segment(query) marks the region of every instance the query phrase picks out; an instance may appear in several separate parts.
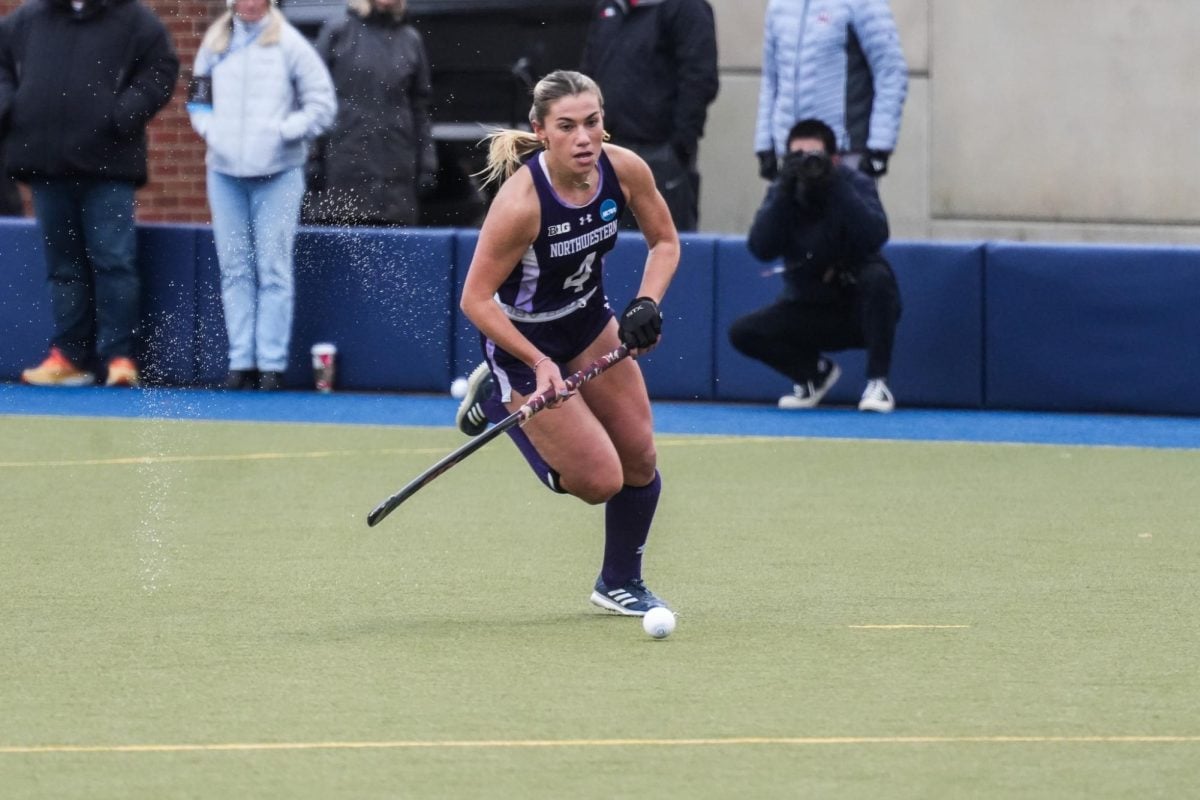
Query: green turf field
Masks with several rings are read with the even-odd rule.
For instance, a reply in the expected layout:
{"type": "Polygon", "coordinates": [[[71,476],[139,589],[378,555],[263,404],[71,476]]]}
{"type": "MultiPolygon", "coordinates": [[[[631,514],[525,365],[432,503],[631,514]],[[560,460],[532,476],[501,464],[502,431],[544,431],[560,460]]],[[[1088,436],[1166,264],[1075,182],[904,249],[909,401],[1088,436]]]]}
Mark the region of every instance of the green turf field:
{"type": "Polygon", "coordinates": [[[363,520],[373,506],[462,441],[456,430],[0,417],[0,794],[5,798],[739,798],[1188,797],[1200,786],[1200,644],[1197,630],[1200,452],[1073,447],[675,437],[659,439],[665,493],[645,564],[648,583],[680,612],[678,630],[665,642],[648,639],[636,620],[605,616],[586,602],[600,559],[602,511],[541,489],[506,441],[491,445],[428,487],[373,530],[363,520]]]}

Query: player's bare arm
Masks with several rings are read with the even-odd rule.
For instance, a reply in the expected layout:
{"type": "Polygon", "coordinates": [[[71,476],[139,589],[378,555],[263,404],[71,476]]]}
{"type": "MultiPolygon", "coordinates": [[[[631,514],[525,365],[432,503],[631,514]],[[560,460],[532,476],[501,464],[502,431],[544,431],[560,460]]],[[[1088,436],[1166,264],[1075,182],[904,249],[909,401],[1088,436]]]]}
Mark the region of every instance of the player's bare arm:
{"type": "Polygon", "coordinates": [[[500,187],[483,224],[461,297],[460,308],[477,328],[504,350],[516,356],[535,369],[539,377],[539,392],[552,386],[561,391],[566,390],[557,368],[547,369],[548,359],[518,331],[494,299],[495,293],[537,237],[540,218],[540,208],[535,190],[527,170],[519,170],[500,187]]]}
{"type": "Polygon", "coordinates": [[[638,297],[651,297],[659,304],[664,296],[676,270],[680,255],[679,238],[666,203],[657,189],[650,169],[638,155],[623,147],[606,144],[605,149],[615,169],[626,196],[627,203],[637,219],[649,250],[638,297]]]}

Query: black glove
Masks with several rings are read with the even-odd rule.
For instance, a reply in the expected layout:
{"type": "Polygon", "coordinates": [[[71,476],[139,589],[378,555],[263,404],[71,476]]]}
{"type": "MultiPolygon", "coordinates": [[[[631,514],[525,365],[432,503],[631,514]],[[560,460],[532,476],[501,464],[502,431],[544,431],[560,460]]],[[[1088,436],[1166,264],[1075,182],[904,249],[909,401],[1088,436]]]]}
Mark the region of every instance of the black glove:
{"type": "Polygon", "coordinates": [[[648,297],[640,297],[630,302],[619,319],[619,337],[622,343],[630,348],[644,349],[653,346],[657,341],[662,328],[662,315],[655,301],[648,297]]]}
{"type": "Polygon", "coordinates": [[[891,151],[873,150],[868,150],[862,157],[860,164],[860,170],[871,177],[877,178],[886,174],[891,151]]]}
{"type": "Polygon", "coordinates": [[[758,172],[761,178],[772,182],[778,175],[778,161],[774,151],[761,151],[756,153],[759,163],[759,168],[758,172]]]}

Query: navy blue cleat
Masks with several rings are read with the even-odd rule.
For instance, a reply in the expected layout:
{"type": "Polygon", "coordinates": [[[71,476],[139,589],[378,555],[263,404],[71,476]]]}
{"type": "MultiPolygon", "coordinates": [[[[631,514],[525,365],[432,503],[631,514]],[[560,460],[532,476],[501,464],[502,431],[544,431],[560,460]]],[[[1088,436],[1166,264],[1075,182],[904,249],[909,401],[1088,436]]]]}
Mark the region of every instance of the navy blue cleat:
{"type": "Polygon", "coordinates": [[[591,603],[609,612],[629,616],[643,616],[653,607],[669,607],[666,602],[654,595],[645,585],[642,579],[633,579],[618,587],[608,587],[602,578],[598,578],[590,598],[591,603]]]}
{"type": "Polygon", "coordinates": [[[468,436],[478,436],[488,427],[488,419],[481,403],[492,394],[495,382],[487,363],[483,362],[474,369],[468,378],[467,391],[460,404],[456,414],[456,423],[459,429],[468,436]]]}

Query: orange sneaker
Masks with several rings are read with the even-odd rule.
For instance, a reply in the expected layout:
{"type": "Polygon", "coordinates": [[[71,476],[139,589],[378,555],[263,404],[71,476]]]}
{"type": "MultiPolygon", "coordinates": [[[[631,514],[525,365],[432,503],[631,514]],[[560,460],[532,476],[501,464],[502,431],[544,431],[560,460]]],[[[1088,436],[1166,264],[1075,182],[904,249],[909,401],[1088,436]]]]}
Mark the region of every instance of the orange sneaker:
{"type": "Polygon", "coordinates": [[[22,382],[32,385],[41,386],[82,386],[94,384],[94,374],[79,369],[56,347],[51,347],[49,355],[39,366],[24,370],[21,376],[22,382]]]}
{"type": "Polygon", "coordinates": [[[139,375],[136,366],[128,357],[116,357],[111,360],[108,365],[106,383],[106,387],[135,387],[139,385],[139,375]]]}

